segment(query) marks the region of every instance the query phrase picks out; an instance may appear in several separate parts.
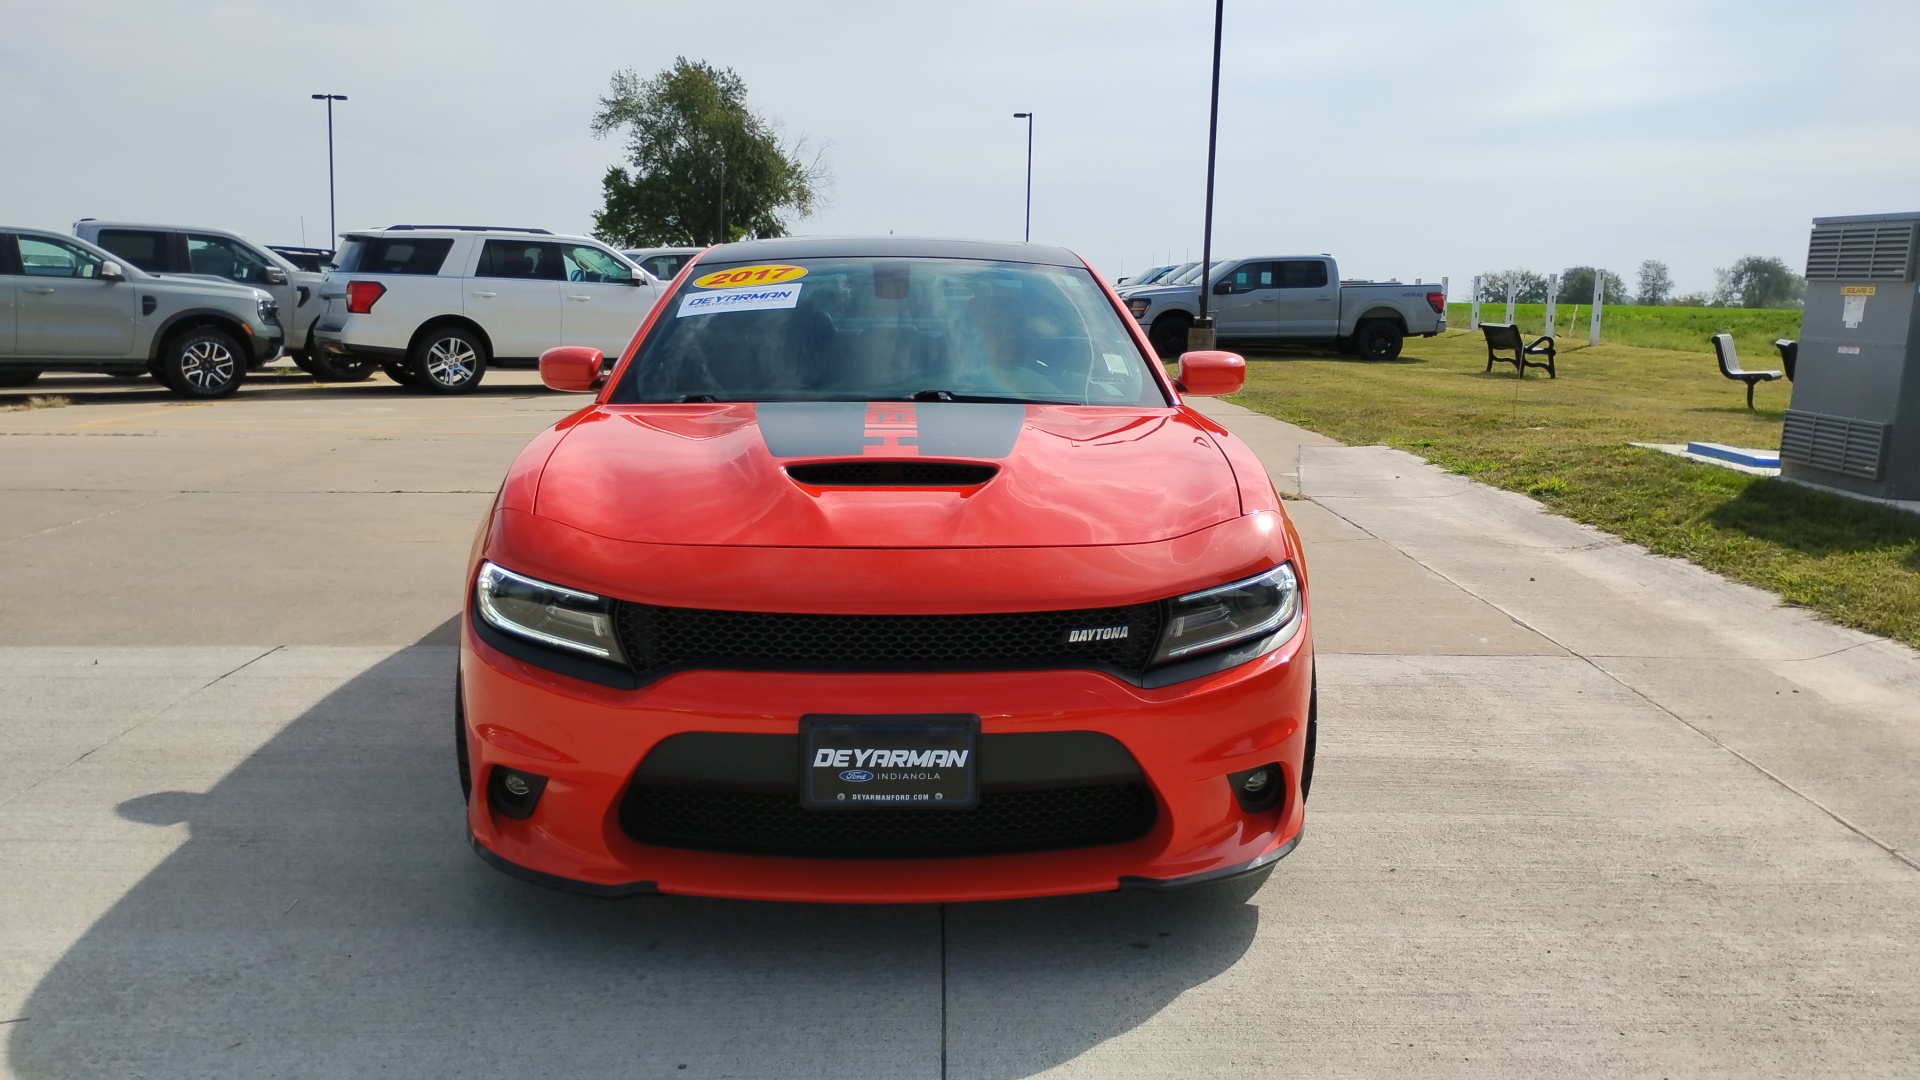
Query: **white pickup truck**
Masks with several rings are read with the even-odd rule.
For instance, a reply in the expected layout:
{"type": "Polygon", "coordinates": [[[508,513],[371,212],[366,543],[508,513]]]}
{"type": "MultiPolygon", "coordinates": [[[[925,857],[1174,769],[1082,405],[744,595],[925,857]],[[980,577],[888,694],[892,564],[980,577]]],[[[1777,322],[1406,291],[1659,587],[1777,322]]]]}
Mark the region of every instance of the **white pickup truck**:
{"type": "MultiPolygon", "coordinates": [[[[1211,274],[1209,309],[1219,341],[1328,342],[1367,359],[1388,360],[1398,356],[1406,336],[1431,337],[1446,329],[1446,296],[1442,286],[1393,282],[1340,281],[1335,260],[1327,256],[1251,257],[1223,263],[1211,274]]],[[[1186,349],[1187,332],[1200,312],[1198,284],[1130,289],[1124,301],[1161,356],[1171,359],[1186,349]]]]}

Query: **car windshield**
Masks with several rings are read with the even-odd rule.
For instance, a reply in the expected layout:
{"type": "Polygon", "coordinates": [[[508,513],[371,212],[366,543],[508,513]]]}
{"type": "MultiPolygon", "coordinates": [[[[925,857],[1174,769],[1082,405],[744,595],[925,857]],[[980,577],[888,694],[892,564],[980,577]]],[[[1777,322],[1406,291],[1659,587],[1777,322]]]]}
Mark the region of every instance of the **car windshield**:
{"type": "Polygon", "coordinates": [[[938,258],[817,258],[778,263],[701,264],[671,297],[609,398],[610,403],[872,400],[1035,402],[1162,407],[1168,403],[1122,318],[1085,268],[938,258]]]}
{"type": "MultiPolygon", "coordinates": [[[[1180,273],[1160,283],[1165,284],[1185,285],[1197,283],[1200,277],[1202,268],[1200,263],[1194,263],[1180,273]]],[[[1210,274],[1216,272],[1224,265],[1226,261],[1216,261],[1211,264],[1210,274]]]]}

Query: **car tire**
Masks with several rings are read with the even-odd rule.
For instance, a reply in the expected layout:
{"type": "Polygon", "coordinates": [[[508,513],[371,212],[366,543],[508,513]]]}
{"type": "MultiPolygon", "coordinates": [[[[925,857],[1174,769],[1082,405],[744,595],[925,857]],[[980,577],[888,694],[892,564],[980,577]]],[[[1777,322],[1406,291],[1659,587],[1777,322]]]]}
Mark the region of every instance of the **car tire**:
{"type": "Polygon", "coordinates": [[[41,376],[42,372],[38,370],[10,370],[0,369],[0,387],[17,387],[27,385],[35,381],[41,376]]]}
{"type": "Polygon", "coordinates": [[[486,345],[475,332],[458,326],[442,325],[429,328],[415,343],[408,367],[417,384],[433,393],[451,395],[469,392],[478,386],[484,377],[488,361],[486,345]]]}
{"type": "Polygon", "coordinates": [[[317,353],[311,354],[306,364],[301,365],[320,382],[359,382],[370,378],[376,366],[375,362],[366,358],[332,357],[317,353]]]}
{"type": "Polygon", "coordinates": [[[383,360],[378,363],[381,370],[394,382],[399,385],[411,387],[418,386],[419,382],[412,370],[410,362],[405,360],[383,360]]]}
{"type": "Polygon", "coordinates": [[[1357,327],[1352,340],[1355,353],[1363,360],[1376,361],[1387,361],[1395,359],[1401,354],[1404,338],[1397,324],[1381,319],[1365,321],[1357,327]]]}
{"type": "Polygon", "coordinates": [[[1163,315],[1154,321],[1149,332],[1149,339],[1159,357],[1165,360],[1177,359],[1186,349],[1188,334],[1193,322],[1192,318],[1184,313],[1175,312],[1163,315]]]}
{"type": "Polygon", "coordinates": [[[178,395],[207,400],[223,398],[233,394],[245,378],[247,366],[241,346],[227,331],[212,327],[195,327],[176,333],[164,347],[156,373],[165,385],[178,395]]]}

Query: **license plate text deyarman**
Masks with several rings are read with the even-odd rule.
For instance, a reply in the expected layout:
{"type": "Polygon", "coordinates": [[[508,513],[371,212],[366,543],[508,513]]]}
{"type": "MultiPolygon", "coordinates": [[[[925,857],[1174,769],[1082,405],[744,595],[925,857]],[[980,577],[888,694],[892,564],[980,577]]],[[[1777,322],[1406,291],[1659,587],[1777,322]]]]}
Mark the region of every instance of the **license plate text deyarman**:
{"type": "Polygon", "coordinates": [[[813,763],[814,767],[827,767],[842,768],[850,766],[862,768],[949,767],[964,768],[970,751],[940,749],[932,750],[845,749],[819,748],[813,763]]]}

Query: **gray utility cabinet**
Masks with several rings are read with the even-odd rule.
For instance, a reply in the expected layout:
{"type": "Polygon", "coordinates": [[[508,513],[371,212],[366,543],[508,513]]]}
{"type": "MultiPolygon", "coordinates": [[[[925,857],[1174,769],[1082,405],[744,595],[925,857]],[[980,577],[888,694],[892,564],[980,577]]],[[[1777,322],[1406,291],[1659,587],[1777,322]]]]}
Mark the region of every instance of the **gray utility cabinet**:
{"type": "Polygon", "coordinates": [[[1791,478],[1882,499],[1920,500],[1920,311],[1916,303],[1916,233],[1920,231],[1920,212],[1814,219],[1806,270],[1806,298],[1791,404],[1785,415],[1780,453],[1783,474],[1791,478]]]}

